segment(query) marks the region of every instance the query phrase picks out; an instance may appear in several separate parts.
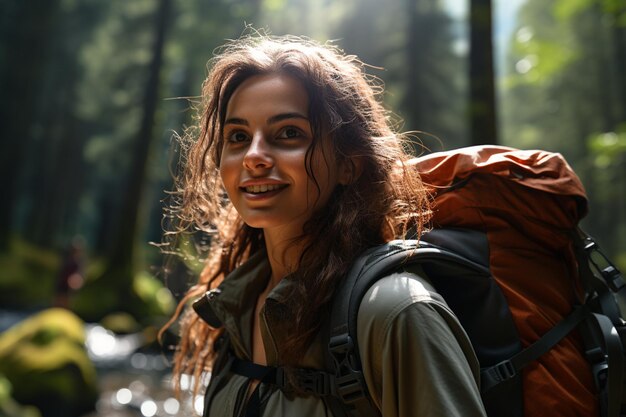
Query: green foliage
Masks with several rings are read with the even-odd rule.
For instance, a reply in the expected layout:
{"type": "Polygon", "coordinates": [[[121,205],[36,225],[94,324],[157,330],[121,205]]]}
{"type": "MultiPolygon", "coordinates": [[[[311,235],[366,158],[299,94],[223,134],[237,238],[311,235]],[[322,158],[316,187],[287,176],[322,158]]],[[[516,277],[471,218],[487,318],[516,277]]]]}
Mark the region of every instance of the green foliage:
{"type": "Polygon", "coordinates": [[[562,20],[569,20],[593,7],[599,7],[605,14],[615,16],[617,25],[623,27],[626,23],[626,3],[622,0],[557,0],[554,5],[554,12],[557,17],[562,20]]]}
{"type": "Polygon", "coordinates": [[[559,76],[565,68],[577,59],[576,52],[563,43],[555,41],[541,40],[533,37],[528,40],[516,43],[516,51],[524,57],[516,63],[516,70],[523,76],[522,81],[526,83],[534,84],[539,83],[548,83],[555,77],[559,76]]]}
{"type": "Polygon", "coordinates": [[[614,164],[618,163],[621,156],[626,154],[626,123],[617,132],[609,132],[593,135],[589,138],[589,148],[592,154],[596,155],[595,164],[600,168],[607,168],[614,164]]]}
{"type": "Polygon", "coordinates": [[[162,282],[146,272],[142,271],[136,275],[133,284],[133,288],[140,298],[146,305],[147,313],[151,316],[165,316],[170,314],[173,312],[175,304],[174,300],[169,290],[163,286],[162,282]]]}
{"type": "Polygon", "coordinates": [[[72,299],[70,305],[71,309],[77,313],[83,320],[90,322],[94,322],[98,321],[104,317],[110,312],[117,311],[120,306],[120,298],[118,290],[100,280],[92,280],[86,282],[84,286],[80,289],[72,299]]]}
{"type": "Polygon", "coordinates": [[[561,20],[565,20],[570,19],[576,15],[591,7],[595,0],[557,0],[554,4],[554,13],[557,18],[561,20]]]}
{"type": "Polygon", "coordinates": [[[14,237],[10,242],[9,252],[0,253],[0,304],[7,307],[17,307],[25,305],[37,306],[48,305],[52,302],[55,281],[58,275],[60,264],[60,255],[53,250],[36,246],[29,243],[18,237],[14,237]]]}
{"type": "Polygon", "coordinates": [[[122,312],[114,312],[104,317],[100,322],[103,327],[117,334],[129,334],[137,332],[141,330],[141,326],[130,314],[122,312]]]}
{"type": "Polygon", "coordinates": [[[96,371],[88,357],[84,346],[85,336],[83,322],[71,312],[61,309],[50,309],[24,320],[0,335],[0,371],[12,384],[15,398],[21,403],[35,405],[41,410],[43,415],[64,415],[71,416],[78,415],[93,408],[97,394],[96,371]]]}

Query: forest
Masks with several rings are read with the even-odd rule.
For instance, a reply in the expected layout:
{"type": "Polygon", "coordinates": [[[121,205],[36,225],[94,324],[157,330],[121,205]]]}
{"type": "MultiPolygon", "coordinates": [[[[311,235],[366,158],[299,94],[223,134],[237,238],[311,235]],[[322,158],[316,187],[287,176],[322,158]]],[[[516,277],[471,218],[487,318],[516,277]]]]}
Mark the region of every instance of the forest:
{"type": "Polygon", "coordinates": [[[425,153],[478,144],[496,144],[525,149],[542,149],[562,153],[580,177],[588,192],[590,212],[582,224],[622,270],[626,270],[626,2],[622,0],[526,0],[522,1],[458,0],[131,0],[5,0],[0,3],[0,169],[3,182],[0,209],[0,314],[17,311],[31,314],[61,303],[86,322],[108,321],[112,329],[122,334],[151,329],[149,341],[172,313],[177,300],[194,279],[201,266],[193,237],[180,244],[178,257],[164,254],[159,244],[163,241],[164,211],[181,153],[176,138],[195,121],[193,112],[211,56],[224,42],[255,30],[305,36],[324,42],[329,40],[368,64],[367,71],[385,83],[385,104],[399,116],[404,131],[416,131],[425,153]],[[78,255],[81,277],[69,300],[58,301],[58,279],[67,260],[78,255]]]}

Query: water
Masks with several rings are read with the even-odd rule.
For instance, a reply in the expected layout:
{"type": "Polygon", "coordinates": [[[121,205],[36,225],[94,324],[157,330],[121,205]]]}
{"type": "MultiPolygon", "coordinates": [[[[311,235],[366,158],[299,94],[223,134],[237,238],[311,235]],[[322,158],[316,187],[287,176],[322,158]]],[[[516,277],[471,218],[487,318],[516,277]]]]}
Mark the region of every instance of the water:
{"type": "Polygon", "coordinates": [[[117,335],[97,325],[88,325],[86,329],[87,334],[86,345],[88,353],[98,372],[100,395],[94,412],[83,417],[166,417],[170,416],[202,414],[203,396],[192,397],[189,393],[190,383],[189,378],[182,378],[181,387],[184,393],[181,398],[174,398],[170,362],[171,358],[157,352],[142,352],[138,350],[142,344],[141,334],[117,335]]]}

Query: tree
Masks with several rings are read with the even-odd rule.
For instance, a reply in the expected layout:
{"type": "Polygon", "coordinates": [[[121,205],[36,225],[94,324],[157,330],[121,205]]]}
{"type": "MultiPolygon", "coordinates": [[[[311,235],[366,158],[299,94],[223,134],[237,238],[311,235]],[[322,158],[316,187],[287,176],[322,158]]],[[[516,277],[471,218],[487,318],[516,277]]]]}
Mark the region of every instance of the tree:
{"type": "Polygon", "coordinates": [[[79,233],[79,204],[83,191],[86,166],[84,162],[83,153],[86,141],[84,127],[77,115],[76,106],[79,82],[83,68],[77,53],[91,35],[92,29],[98,25],[103,5],[89,2],[77,3],[65,2],[60,5],[47,48],[51,57],[40,77],[38,92],[30,122],[31,127],[25,139],[33,151],[22,161],[24,191],[21,200],[25,203],[21,215],[26,221],[20,230],[22,237],[41,247],[56,248],[69,242],[73,236],[79,233]]]}
{"type": "Polygon", "coordinates": [[[442,9],[439,2],[435,0],[420,1],[406,0],[404,4],[404,13],[407,19],[405,27],[404,53],[405,71],[401,72],[404,93],[400,108],[401,113],[406,115],[408,127],[425,133],[419,135],[422,142],[429,150],[437,150],[440,146],[447,149],[462,145],[465,140],[465,125],[461,117],[464,97],[461,79],[463,64],[463,59],[452,51],[452,20],[442,9]],[[430,134],[436,139],[434,145],[430,143],[430,134]]]}
{"type": "Polygon", "coordinates": [[[460,146],[465,140],[465,124],[462,116],[464,103],[463,58],[452,50],[454,23],[436,0],[419,1],[409,0],[386,2],[364,0],[344,2],[323,14],[337,16],[338,11],[342,11],[341,18],[331,24],[333,28],[328,36],[333,39],[339,39],[339,43],[349,54],[355,54],[372,67],[366,68],[368,72],[382,79],[385,86],[385,101],[388,107],[396,112],[403,120],[402,130],[417,131],[416,151],[423,152],[422,146],[431,150],[460,146]]]}
{"type": "Polygon", "coordinates": [[[153,131],[159,93],[159,86],[162,67],[167,23],[170,18],[171,0],[160,0],[155,18],[153,49],[142,103],[142,114],[140,126],[133,145],[130,169],[127,179],[127,185],[122,195],[121,211],[119,215],[113,240],[109,246],[109,250],[107,254],[107,268],[100,279],[106,282],[110,287],[121,290],[119,302],[121,307],[129,308],[129,298],[133,292],[131,286],[135,272],[134,263],[139,208],[141,200],[142,190],[146,176],[146,166],[151,145],[154,136],[153,131]]]}
{"type": "Polygon", "coordinates": [[[15,202],[20,195],[23,161],[26,156],[31,132],[32,120],[43,75],[49,58],[47,44],[52,37],[60,1],[36,0],[28,3],[12,0],[3,3],[0,7],[1,15],[5,16],[2,23],[0,43],[0,90],[4,96],[0,103],[0,138],[2,138],[2,152],[0,152],[0,176],[6,180],[2,188],[2,192],[4,204],[0,204],[0,251],[6,250],[9,242],[9,236],[16,220],[15,211],[15,202]]]}
{"type": "Polygon", "coordinates": [[[490,144],[498,143],[495,92],[495,79],[493,57],[492,24],[492,0],[470,0],[470,45],[469,68],[470,98],[469,96],[470,139],[471,145],[490,144]]]}

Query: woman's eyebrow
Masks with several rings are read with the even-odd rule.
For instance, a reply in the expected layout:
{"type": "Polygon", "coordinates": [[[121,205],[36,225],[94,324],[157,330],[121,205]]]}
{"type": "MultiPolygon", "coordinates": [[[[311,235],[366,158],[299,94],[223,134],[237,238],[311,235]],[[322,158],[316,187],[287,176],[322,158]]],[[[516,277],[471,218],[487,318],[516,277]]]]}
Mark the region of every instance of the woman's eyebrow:
{"type": "MultiPolygon", "coordinates": [[[[266,120],[268,124],[272,124],[280,122],[284,120],[291,119],[300,119],[308,121],[308,117],[300,113],[296,112],[291,112],[287,113],[283,113],[272,116],[266,120]]],[[[234,117],[225,120],[223,125],[231,124],[249,126],[249,122],[247,120],[240,118],[234,117]]]]}
{"type": "Polygon", "coordinates": [[[237,118],[230,118],[224,121],[224,125],[229,124],[243,125],[248,126],[249,124],[245,119],[237,118]]]}
{"type": "Polygon", "coordinates": [[[282,113],[271,117],[267,119],[267,123],[270,124],[278,123],[279,122],[288,119],[302,119],[308,121],[308,117],[300,113],[296,112],[291,112],[287,113],[282,113]]]}

